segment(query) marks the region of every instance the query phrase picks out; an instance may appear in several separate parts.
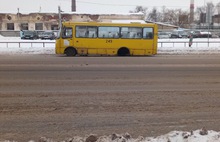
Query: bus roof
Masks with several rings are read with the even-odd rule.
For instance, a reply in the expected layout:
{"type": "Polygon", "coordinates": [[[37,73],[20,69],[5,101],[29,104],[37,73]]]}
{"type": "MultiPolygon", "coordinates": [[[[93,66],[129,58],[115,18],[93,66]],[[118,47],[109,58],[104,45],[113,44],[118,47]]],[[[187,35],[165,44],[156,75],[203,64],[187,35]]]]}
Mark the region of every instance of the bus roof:
{"type": "Polygon", "coordinates": [[[152,26],[152,27],[158,24],[152,23],[144,23],[136,22],[126,23],[122,23],[106,22],[96,22],[92,21],[90,22],[63,22],[64,27],[65,26],[69,26],[67,25],[71,26],[78,25],[84,25],[99,26],[139,26],[137,27],[141,26],[139,27],[144,26],[152,26]]]}

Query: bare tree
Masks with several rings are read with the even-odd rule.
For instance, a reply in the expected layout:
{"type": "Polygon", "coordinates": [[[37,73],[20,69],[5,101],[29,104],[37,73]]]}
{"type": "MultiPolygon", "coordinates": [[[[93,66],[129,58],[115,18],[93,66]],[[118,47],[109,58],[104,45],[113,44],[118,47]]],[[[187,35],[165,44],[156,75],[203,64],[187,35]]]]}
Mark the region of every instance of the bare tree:
{"type": "Polygon", "coordinates": [[[215,21],[219,26],[220,22],[220,15],[219,17],[220,13],[220,1],[218,4],[217,2],[216,9],[216,10],[218,14],[216,17],[218,19],[215,21]]]}
{"type": "MultiPolygon", "coordinates": [[[[135,8],[136,9],[129,12],[136,12],[134,13],[141,12],[142,12],[147,20],[157,22],[161,22],[170,24],[182,27],[187,27],[189,24],[189,11],[184,11],[180,9],[169,9],[164,6],[159,11],[158,9],[154,7],[153,9],[149,11],[148,7],[138,6],[135,8]]],[[[211,8],[211,15],[213,15],[215,9],[220,15],[220,1],[215,7],[214,4],[211,2],[205,4],[208,4],[200,7],[197,7],[195,13],[195,17],[194,21],[199,24],[201,23],[205,23],[206,19],[207,7],[211,8]]]]}
{"type": "Polygon", "coordinates": [[[162,20],[162,16],[161,12],[158,11],[157,8],[154,7],[151,12],[150,11],[147,17],[147,20],[157,22],[162,20]]]}
{"type": "Polygon", "coordinates": [[[132,11],[132,10],[128,12],[133,13],[139,13],[139,12],[143,13],[144,18],[145,20],[147,16],[147,12],[148,8],[141,6],[136,6],[135,10],[132,11]]]}
{"type": "Polygon", "coordinates": [[[190,18],[190,14],[189,11],[184,11],[180,9],[178,11],[178,18],[179,16],[178,22],[178,26],[184,28],[185,28],[189,27],[190,23],[189,18],[190,18]]]}
{"type": "Polygon", "coordinates": [[[220,14],[220,1],[218,4],[217,2],[216,9],[218,14],[220,14]]]}
{"type": "Polygon", "coordinates": [[[165,9],[164,7],[163,12],[163,22],[175,25],[178,25],[179,15],[179,11],[181,10],[177,9],[165,9]]]}
{"type": "Polygon", "coordinates": [[[167,22],[167,18],[166,14],[167,12],[167,8],[164,6],[163,5],[161,12],[162,10],[161,15],[161,22],[167,22]]]}
{"type": "Polygon", "coordinates": [[[136,13],[141,12],[146,16],[148,8],[141,6],[136,6],[135,10],[131,11],[128,12],[132,13],[136,13]]]}

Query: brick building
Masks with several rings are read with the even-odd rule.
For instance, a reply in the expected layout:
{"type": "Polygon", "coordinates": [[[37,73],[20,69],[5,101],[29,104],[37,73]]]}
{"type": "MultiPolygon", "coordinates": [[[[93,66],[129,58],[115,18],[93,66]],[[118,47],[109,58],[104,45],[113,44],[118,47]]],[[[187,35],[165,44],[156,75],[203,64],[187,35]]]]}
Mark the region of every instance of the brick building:
{"type": "MultiPolygon", "coordinates": [[[[58,13],[26,13],[28,14],[18,13],[14,14],[12,13],[0,13],[0,31],[10,31],[31,30],[57,30],[58,28],[59,18],[58,13]]],[[[143,20],[144,16],[141,14],[130,14],[132,13],[126,14],[88,14],[72,12],[73,13],[62,13],[62,20],[69,21],[74,21],[83,22],[90,21],[105,22],[109,22],[112,20],[143,20]]]]}

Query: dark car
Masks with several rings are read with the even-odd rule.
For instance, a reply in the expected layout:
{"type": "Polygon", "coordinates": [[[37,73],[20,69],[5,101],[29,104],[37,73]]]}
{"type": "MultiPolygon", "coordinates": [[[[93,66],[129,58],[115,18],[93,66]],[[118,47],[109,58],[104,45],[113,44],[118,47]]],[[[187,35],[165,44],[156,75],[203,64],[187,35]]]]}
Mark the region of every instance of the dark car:
{"type": "Polygon", "coordinates": [[[185,31],[181,33],[182,38],[189,38],[191,34],[191,32],[189,31],[185,31]]]}
{"type": "Polygon", "coordinates": [[[186,29],[179,29],[181,30],[176,30],[172,32],[170,38],[189,38],[190,32],[190,30],[186,29]]]}
{"type": "Polygon", "coordinates": [[[168,32],[158,32],[158,38],[161,39],[166,39],[170,38],[170,34],[172,33],[168,32]]]}
{"type": "Polygon", "coordinates": [[[178,33],[180,32],[175,31],[170,34],[170,38],[182,38],[182,36],[178,33]]]}
{"type": "Polygon", "coordinates": [[[42,33],[40,38],[43,39],[47,39],[54,40],[56,37],[54,33],[55,32],[44,32],[42,33]]]}
{"type": "Polygon", "coordinates": [[[201,38],[201,31],[192,31],[193,38],[201,38]]]}
{"type": "Polygon", "coordinates": [[[193,31],[193,37],[196,38],[211,38],[212,36],[211,32],[199,31],[193,31]]]}
{"type": "Polygon", "coordinates": [[[21,39],[33,39],[31,40],[35,39],[38,39],[38,35],[36,31],[22,31],[22,34],[21,39]]]}

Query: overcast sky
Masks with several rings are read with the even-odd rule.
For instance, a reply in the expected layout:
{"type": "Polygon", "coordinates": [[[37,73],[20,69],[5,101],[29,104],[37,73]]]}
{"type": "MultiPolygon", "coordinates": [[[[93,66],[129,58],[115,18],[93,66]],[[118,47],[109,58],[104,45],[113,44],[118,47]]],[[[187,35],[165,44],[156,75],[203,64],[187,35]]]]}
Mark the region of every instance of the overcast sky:
{"type": "MultiPolygon", "coordinates": [[[[182,8],[180,9],[189,10],[190,0],[76,0],[77,4],[76,8],[78,12],[93,13],[127,13],[131,10],[134,10],[137,5],[148,7],[149,9],[155,7],[161,10],[162,6],[165,6],[168,8],[177,9],[182,8]]],[[[41,10],[41,12],[57,12],[58,6],[61,6],[61,9],[66,12],[70,12],[71,10],[71,0],[0,0],[1,1],[0,8],[0,12],[17,12],[19,7],[20,12],[37,12],[41,10]]],[[[216,5],[220,0],[194,0],[195,2],[195,7],[200,6],[204,6],[204,4],[208,2],[212,2],[216,5]]]]}

